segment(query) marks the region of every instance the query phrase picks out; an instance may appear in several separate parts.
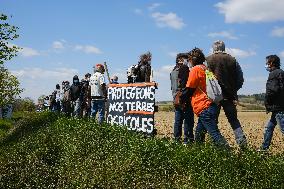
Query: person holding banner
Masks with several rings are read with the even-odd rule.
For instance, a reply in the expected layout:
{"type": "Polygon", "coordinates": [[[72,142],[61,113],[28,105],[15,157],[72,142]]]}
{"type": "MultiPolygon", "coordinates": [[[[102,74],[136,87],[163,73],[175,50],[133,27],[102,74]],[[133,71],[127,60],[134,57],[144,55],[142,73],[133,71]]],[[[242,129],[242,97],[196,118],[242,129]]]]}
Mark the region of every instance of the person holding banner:
{"type": "Polygon", "coordinates": [[[105,113],[105,101],[107,96],[106,93],[107,93],[106,89],[106,85],[104,75],[103,75],[105,71],[104,66],[101,64],[96,64],[94,67],[94,74],[90,77],[91,97],[91,117],[95,118],[97,113],[98,113],[98,123],[100,124],[104,121],[105,113]]]}

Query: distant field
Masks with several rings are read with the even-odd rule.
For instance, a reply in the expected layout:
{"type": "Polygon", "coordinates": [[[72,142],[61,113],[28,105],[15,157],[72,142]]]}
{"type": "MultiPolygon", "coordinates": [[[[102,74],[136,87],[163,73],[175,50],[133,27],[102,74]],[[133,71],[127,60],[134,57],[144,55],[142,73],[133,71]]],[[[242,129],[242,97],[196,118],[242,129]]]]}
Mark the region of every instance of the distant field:
{"type": "MultiPolygon", "coordinates": [[[[254,102],[255,103],[251,103],[244,101],[240,101],[238,106],[237,107],[238,111],[245,112],[249,112],[253,111],[260,112],[264,112],[265,110],[265,108],[263,104],[254,102]]],[[[159,108],[159,111],[174,111],[173,103],[170,101],[166,101],[162,102],[158,102],[157,104],[159,108]]]]}
{"type": "MultiPolygon", "coordinates": [[[[238,116],[248,140],[249,143],[252,147],[257,148],[261,145],[263,138],[263,134],[265,125],[271,114],[267,114],[264,112],[238,112],[238,116]]],[[[157,128],[159,137],[172,137],[173,135],[174,112],[157,112],[155,115],[156,128],[157,128]]],[[[231,146],[236,146],[233,132],[223,112],[222,111],[219,120],[219,126],[220,130],[223,135],[228,141],[231,146]]],[[[279,153],[284,152],[284,139],[282,135],[278,126],[275,129],[271,147],[270,148],[271,152],[275,153],[279,153]]],[[[195,118],[195,127],[197,122],[197,118],[195,118]]]]}

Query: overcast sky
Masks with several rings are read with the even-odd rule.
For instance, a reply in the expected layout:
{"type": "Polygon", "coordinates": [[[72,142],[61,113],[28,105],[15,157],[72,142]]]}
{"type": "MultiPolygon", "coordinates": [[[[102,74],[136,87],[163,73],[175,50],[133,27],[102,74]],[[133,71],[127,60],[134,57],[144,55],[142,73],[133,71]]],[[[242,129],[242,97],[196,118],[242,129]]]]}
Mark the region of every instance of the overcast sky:
{"type": "Polygon", "coordinates": [[[120,82],[126,82],[126,69],[130,66],[137,63],[140,55],[149,50],[152,54],[152,66],[154,70],[154,79],[159,85],[157,92],[157,100],[171,100],[169,74],[175,63],[176,53],[188,51],[195,47],[201,48],[206,55],[210,55],[212,42],[219,39],[225,41],[227,51],[237,58],[244,72],[245,84],[238,94],[250,94],[264,92],[265,84],[268,74],[264,67],[265,63],[265,57],[270,54],[277,54],[284,60],[284,0],[206,0],[198,1],[194,0],[142,1],[127,0],[121,1],[110,0],[100,1],[80,1],[54,0],[44,1],[30,0],[26,1],[6,0],[0,0],[0,12],[12,16],[10,23],[19,27],[20,38],[11,42],[24,48],[16,58],[6,64],[13,74],[17,75],[24,90],[21,97],[31,97],[35,99],[42,94],[49,95],[54,89],[56,84],[66,80],[71,81],[73,76],[77,74],[81,77],[88,72],[92,73],[92,65],[106,61],[109,67],[110,75],[117,74],[120,82]]]}

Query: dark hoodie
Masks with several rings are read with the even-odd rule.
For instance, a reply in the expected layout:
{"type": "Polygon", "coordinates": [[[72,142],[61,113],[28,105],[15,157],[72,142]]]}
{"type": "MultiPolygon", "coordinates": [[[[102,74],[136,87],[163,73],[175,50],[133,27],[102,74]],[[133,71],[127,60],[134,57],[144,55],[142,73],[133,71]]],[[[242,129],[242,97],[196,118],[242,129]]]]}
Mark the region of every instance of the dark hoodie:
{"type": "Polygon", "coordinates": [[[73,79],[73,83],[70,88],[71,95],[71,99],[72,101],[76,101],[80,96],[81,99],[82,95],[81,93],[82,93],[81,87],[82,89],[81,82],[80,84],[78,76],[74,76],[73,79]]]}
{"type": "Polygon", "coordinates": [[[265,105],[268,112],[275,112],[284,111],[284,71],[278,68],[270,72],[266,85],[265,105]]]}

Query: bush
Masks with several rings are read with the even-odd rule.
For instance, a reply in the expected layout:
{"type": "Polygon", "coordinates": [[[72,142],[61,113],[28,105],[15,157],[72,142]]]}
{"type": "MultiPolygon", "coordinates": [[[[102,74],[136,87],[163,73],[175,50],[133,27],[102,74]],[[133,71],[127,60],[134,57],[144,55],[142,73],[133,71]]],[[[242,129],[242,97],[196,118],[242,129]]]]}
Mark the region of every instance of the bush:
{"type": "Polygon", "coordinates": [[[26,98],[22,99],[16,99],[14,103],[13,102],[13,106],[14,112],[21,112],[25,111],[32,112],[36,110],[36,106],[33,101],[33,100],[29,98],[26,98]]]}
{"type": "Polygon", "coordinates": [[[0,120],[0,138],[3,138],[6,134],[7,136],[7,132],[12,128],[12,122],[11,120],[1,119],[0,120]]]}
{"type": "Polygon", "coordinates": [[[104,125],[100,126],[93,121],[61,117],[51,113],[37,114],[21,121],[15,130],[0,143],[0,188],[129,188],[284,188],[283,174],[284,166],[283,156],[262,155],[250,150],[239,154],[218,149],[209,144],[201,145],[194,145],[187,147],[174,143],[166,139],[146,138],[143,135],[128,131],[124,127],[104,125]]]}

